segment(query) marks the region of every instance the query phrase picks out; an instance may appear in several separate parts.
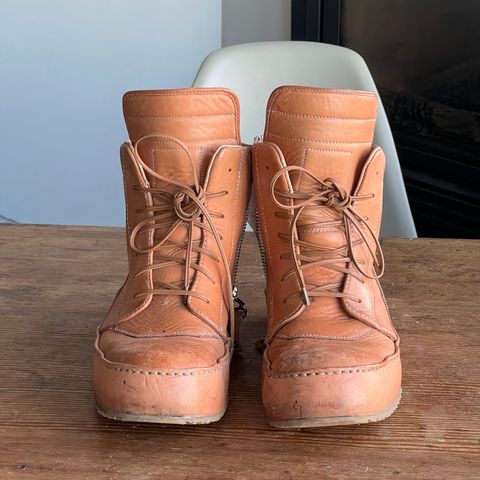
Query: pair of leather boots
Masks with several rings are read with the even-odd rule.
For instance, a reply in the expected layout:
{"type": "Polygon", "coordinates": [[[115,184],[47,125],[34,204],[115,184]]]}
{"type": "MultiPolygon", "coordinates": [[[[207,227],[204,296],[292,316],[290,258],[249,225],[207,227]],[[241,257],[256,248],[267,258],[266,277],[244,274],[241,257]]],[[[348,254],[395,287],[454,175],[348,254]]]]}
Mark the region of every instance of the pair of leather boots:
{"type": "Polygon", "coordinates": [[[369,92],[282,86],[269,97],[264,138],[250,146],[240,142],[238,98],[229,90],[218,88],[128,92],[122,102],[130,141],[120,147],[125,188],[129,274],[97,334],[93,364],[95,395],[100,414],[119,420],[185,424],[201,424],[219,420],[227,409],[229,370],[239,317],[243,315],[242,302],[237,301],[235,282],[240,247],[250,208],[265,266],[268,321],[263,360],[263,401],[270,424],[283,428],[362,423],[387,418],[399,404],[401,389],[401,368],[398,336],[392,324],[378,279],[383,271],[383,259],[378,239],[382,208],[382,193],[385,158],[381,149],[372,145],[377,109],[376,95],[369,92]],[[250,202],[253,182],[254,202],[250,202]]]}

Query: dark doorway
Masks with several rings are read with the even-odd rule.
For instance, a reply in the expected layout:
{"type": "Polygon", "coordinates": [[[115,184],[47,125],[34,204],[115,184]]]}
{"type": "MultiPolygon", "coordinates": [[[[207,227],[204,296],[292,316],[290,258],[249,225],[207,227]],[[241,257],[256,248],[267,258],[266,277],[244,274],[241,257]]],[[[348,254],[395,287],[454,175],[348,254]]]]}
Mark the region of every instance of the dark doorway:
{"type": "Polygon", "coordinates": [[[476,0],[396,0],[388,2],[381,0],[292,0],[292,40],[319,41],[341,45],[355,50],[365,58],[377,85],[391,125],[418,234],[422,236],[480,238],[480,30],[480,3],[476,0]]]}

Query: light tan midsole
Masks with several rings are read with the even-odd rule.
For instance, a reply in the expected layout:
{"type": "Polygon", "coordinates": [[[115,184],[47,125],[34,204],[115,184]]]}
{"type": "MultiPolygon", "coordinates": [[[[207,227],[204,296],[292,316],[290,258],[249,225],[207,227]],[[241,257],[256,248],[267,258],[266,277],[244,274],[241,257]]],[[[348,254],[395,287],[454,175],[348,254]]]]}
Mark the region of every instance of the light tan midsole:
{"type": "Polygon", "coordinates": [[[206,424],[218,421],[223,417],[225,410],[216,415],[210,416],[198,416],[194,417],[190,416],[181,416],[149,415],[137,414],[125,412],[117,412],[112,410],[104,409],[97,405],[97,410],[99,414],[109,419],[132,422],[145,422],[152,423],[175,424],[183,425],[198,424],[206,424]]]}
{"type": "Polygon", "coordinates": [[[389,408],[382,412],[369,415],[351,416],[321,417],[316,418],[294,419],[280,420],[268,419],[268,422],[273,426],[279,428],[307,428],[333,426],[350,425],[361,424],[380,421],[387,418],[392,415],[397,408],[400,402],[402,392],[400,392],[394,403],[389,408]]]}

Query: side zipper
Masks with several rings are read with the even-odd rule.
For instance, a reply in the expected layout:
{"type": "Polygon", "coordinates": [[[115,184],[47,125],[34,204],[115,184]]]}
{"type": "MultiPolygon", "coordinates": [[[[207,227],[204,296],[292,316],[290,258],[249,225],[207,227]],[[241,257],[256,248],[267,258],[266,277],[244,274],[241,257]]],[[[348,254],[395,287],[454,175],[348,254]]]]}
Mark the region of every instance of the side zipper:
{"type": "Polygon", "coordinates": [[[266,275],[267,270],[266,263],[266,259],[265,250],[263,242],[261,233],[261,229],[259,217],[257,208],[255,210],[256,235],[259,247],[260,255],[264,273],[265,277],[266,275]]]}
{"type": "Polygon", "coordinates": [[[234,330],[234,349],[238,352],[242,351],[239,337],[241,321],[247,316],[247,309],[244,302],[238,296],[238,288],[236,285],[240,255],[244,240],[246,227],[248,221],[249,211],[249,206],[247,206],[244,218],[243,227],[237,249],[235,260],[232,280],[233,288],[232,295],[235,307],[234,308],[235,321],[234,330]]]}
{"type": "Polygon", "coordinates": [[[248,220],[249,209],[247,206],[243,224],[243,228],[237,248],[235,260],[232,280],[233,290],[235,291],[236,287],[236,283],[239,263],[241,250],[243,243],[245,235],[245,231],[248,220]]]}

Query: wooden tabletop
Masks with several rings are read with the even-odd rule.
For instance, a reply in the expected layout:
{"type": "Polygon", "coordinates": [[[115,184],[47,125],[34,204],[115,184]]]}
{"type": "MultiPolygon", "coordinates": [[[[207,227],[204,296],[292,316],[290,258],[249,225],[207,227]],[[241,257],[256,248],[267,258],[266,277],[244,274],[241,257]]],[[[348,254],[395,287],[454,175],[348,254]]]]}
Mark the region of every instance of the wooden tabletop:
{"type": "Polygon", "coordinates": [[[114,422],[96,415],[91,386],[91,357],[95,328],[102,319],[126,273],[124,230],[112,228],[0,225],[0,479],[275,479],[480,479],[480,359],[479,288],[480,240],[386,239],[383,244],[388,268],[382,281],[392,314],[401,336],[404,371],[404,395],[399,409],[391,418],[378,424],[288,431],[277,430],[267,424],[260,397],[260,356],[253,344],[265,334],[264,282],[255,241],[249,233],[244,244],[239,279],[240,295],[248,304],[249,314],[242,327],[243,353],[233,358],[229,408],[221,422],[205,426],[169,426],[114,422]]]}

